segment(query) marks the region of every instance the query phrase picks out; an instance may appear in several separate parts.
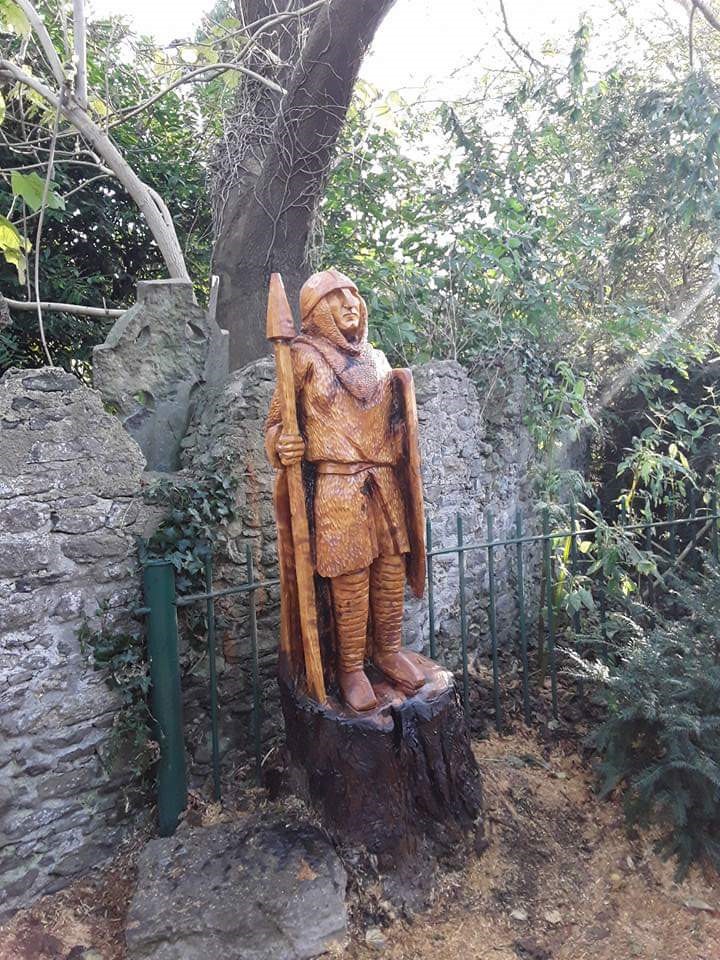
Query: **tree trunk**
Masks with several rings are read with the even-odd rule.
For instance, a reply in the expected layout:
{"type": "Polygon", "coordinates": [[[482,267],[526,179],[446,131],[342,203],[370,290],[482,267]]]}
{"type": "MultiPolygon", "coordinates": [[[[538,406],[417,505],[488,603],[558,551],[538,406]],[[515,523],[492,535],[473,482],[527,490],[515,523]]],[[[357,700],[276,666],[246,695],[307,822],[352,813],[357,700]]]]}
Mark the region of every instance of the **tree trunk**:
{"type": "Polygon", "coordinates": [[[481,782],[451,674],[419,654],[411,654],[426,675],[427,683],[416,695],[406,697],[390,686],[372,666],[367,670],[380,706],[364,715],[347,710],[331,695],[327,705],[322,707],[280,681],[292,787],[316,808],[324,825],[340,843],[363,847],[376,856],[388,896],[411,907],[419,907],[431,890],[438,860],[460,866],[467,855],[483,839],[481,782]]]}
{"type": "Polygon", "coordinates": [[[230,331],[230,363],[233,370],[269,352],[264,332],[265,297],[271,272],[281,272],[293,305],[308,272],[308,243],[314,218],[362,59],[379,25],[395,0],[333,0],[326,9],[319,9],[287,84],[287,91],[254,172],[249,164],[248,174],[236,194],[227,198],[218,219],[213,272],[220,277],[217,318],[220,325],[230,331]]]}

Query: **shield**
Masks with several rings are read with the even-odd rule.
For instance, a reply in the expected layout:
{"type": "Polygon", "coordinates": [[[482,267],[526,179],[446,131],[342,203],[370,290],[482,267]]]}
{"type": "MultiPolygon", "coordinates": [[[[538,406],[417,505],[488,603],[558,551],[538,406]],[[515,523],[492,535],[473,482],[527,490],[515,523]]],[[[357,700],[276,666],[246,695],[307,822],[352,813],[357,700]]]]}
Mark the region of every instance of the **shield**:
{"type": "Polygon", "coordinates": [[[405,424],[405,446],[404,455],[395,469],[405,501],[406,519],[410,548],[410,553],[407,558],[407,579],[416,597],[423,597],[426,573],[425,520],[421,472],[417,412],[413,378],[410,369],[394,369],[393,374],[399,416],[405,424]]]}

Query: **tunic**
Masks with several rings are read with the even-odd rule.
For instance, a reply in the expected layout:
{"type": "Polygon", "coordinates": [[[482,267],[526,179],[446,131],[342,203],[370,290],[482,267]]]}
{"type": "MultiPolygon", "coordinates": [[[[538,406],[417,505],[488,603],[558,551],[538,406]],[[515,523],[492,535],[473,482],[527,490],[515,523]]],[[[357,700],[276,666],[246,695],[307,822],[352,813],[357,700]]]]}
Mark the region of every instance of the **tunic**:
{"type": "MultiPolygon", "coordinates": [[[[402,456],[403,426],[394,427],[392,422],[393,392],[392,370],[383,354],[376,350],[379,384],[371,399],[366,401],[357,398],[345,387],[324,357],[306,341],[292,343],[292,356],[300,430],[306,443],[305,460],[316,465],[314,505],[315,561],[317,573],[326,578],[366,568],[379,556],[406,553],[410,551],[403,499],[395,475],[394,467],[402,456]]],[[[282,429],[277,393],[273,398],[268,417],[266,447],[275,467],[281,464],[274,454],[275,443],[282,429]]]]}

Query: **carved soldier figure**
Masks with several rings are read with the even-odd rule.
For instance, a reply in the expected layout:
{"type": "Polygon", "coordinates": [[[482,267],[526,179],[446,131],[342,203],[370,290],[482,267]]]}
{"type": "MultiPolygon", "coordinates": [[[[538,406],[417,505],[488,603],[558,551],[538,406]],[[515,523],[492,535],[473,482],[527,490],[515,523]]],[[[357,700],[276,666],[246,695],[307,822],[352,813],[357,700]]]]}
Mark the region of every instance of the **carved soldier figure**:
{"type": "MultiPolygon", "coordinates": [[[[284,431],[278,389],[273,397],[266,426],[266,450],[271,463],[281,470],[302,461],[308,507],[313,571],[329,582],[334,625],[335,673],[345,703],[355,711],[370,711],[377,705],[376,695],[364,669],[366,654],[392,684],[409,696],[425,683],[425,675],[401,645],[404,587],[407,578],[418,596],[424,588],[423,522],[414,396],[410,371],[391,370],[385,355],[368,343],[367,308],[354,282],[334,269],[312,275],[300,292],[301,333],[291,343],[292,373],[299,433],[284,431]]],[[[276,494],[284,605],[298,600],[292,598],[287,574],[289,525],[282,495],[276,494]]]]}

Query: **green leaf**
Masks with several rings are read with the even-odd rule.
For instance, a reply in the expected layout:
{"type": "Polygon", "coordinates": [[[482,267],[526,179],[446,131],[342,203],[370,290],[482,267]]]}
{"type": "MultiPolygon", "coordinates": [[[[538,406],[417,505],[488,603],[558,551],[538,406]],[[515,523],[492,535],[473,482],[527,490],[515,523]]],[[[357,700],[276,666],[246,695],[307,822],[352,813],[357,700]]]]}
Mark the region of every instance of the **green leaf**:
{"type": "Polygon", "coordinates": [[[24,239],[14,226],[7,218],[0,216],[0,248],[6,261],[16,267],[20,284],[25,282],[26,254],[30,247],[30,243],[24,239]]]}
{"type": "Polygon", "coordinates": [[[12,32],[22,36],[27,36],[30,32],[30,24],[25,14],[17,4],[11,0],[0,0],[0,28],[4,32],[12,32]]]}
{"type": "Polygon", "coordinates": [[[107,105],[100,97],[95,97],[90,100],[89,105],[97,115],[103,118],[107,116],[109,112],[107,105]]]}
{"type": "MultiPolygon", "coordinates": [[[[37,211],[41,206],[44,189],[44,180],[34,171],[29,174],[24,174],[18,171],[13,171],[11,177],[11,185],[14,195],[22,197],[33,211],[37,211]]],[[[65,209],[65,201],[51,187],[48,192],[47,203],[48,209],[65,209]]]]}

